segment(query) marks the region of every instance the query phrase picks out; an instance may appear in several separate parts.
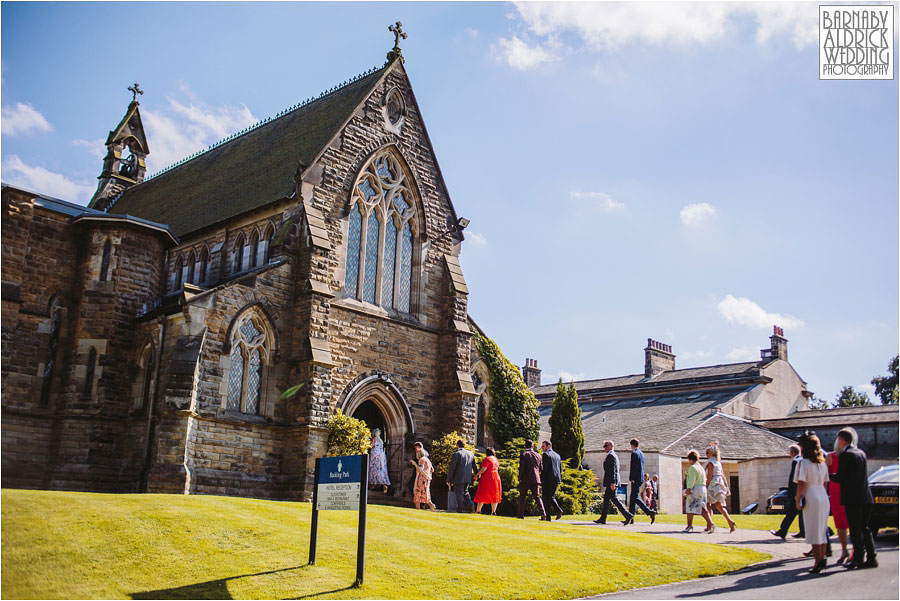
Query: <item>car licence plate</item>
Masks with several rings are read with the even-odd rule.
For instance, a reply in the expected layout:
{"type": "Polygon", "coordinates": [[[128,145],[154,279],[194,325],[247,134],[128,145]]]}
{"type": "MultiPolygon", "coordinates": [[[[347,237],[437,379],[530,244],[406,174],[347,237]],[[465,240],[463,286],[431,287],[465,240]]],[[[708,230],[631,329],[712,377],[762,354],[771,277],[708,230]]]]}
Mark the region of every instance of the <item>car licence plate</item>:
{"type": "Polygon", "coordinates": [[[875,503],[886,504],[898,504],[898,497],[875,497],[875,503]]]}
{"type": "Polygon", "coordinates": [[[770,508],[774,510],[777,510],[784,509],[784,506],[782,505],[773,504],[770,508]]]}

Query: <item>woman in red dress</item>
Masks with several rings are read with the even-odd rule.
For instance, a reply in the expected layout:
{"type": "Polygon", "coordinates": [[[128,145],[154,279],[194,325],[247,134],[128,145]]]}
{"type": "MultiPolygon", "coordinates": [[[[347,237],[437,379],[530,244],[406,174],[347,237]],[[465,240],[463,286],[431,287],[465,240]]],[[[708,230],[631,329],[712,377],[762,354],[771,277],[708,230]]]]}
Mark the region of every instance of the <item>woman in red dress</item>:
{"type": "Polygon", "coordinates": [[[486,452],[486,456],[476,477],[480,477],[474,500],[476,504],[476,513],[480,513],[483,506],[486,503],[491,505],[491,515],[496,515],[497,506],[502,498],[502,488],[498,470],[499,465],[493,447],[487,447],[486,452]]]}
{"type": "MultiPolygon", "coordinates": [[[[847,549],[849,528],[846,512],[844,506],[840,504],[840,483],[835,481],[831,481],[827,483],[831,512],[842,549],[842,554],[836,563],[841,564],[849,560],[850,556],[847,549]]],[[[827,466],[830,474],[836,474],[838,466],[838,456],[836,452],[831,452],[826,455],[825,460],[827,466]]]]}

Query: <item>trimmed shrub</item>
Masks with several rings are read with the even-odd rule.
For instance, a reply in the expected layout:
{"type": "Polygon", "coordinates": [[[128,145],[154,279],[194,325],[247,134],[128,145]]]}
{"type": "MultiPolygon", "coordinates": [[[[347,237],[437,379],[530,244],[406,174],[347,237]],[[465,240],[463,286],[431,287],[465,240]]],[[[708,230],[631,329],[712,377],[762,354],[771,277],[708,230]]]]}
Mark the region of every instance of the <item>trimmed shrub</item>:
{"type": "Polygon", "coordinates": [[[328,456],[341,456],[366,454],[371,446],[371,432],[363,421],[344,415],[339,408],[335,414],[330,417],[328,423],[328,456]]]}
{"type": "Polygon", "coordinates": [[[582,426],[581,410],[578,404],[578,396],[573,382],[566,387],[560,378],[552,408],[549,424],[551,429],[551,443],[554,449],[563,460],[572,459],[570,465],[577,468],[581,465],[584,455],[584,436],[582,426]]]}
{"type": "Polygon", "coordinates": [[[513,439],[518,437],[536,440],[539,430],[538,401],[523,381],[520,370],[507,359],[493,341],[480,335],[476,331],[475,340],[479,351],[489,371],[490,383],[491,403],[487,422],[493,437],[499,447],[505,447],[513,439]]]}
{"type": "MultiPolygon", "coordinates": [[[[439,475],[443,477],[447,475],[452,457],[457,449],[457,441],[463,438],[455,430],[433,441],[430,459],[435,471],[435,475],[439,475]]],[[[465,443],[465,448],[474,453],[475,449],[472,445],[465,443]]],[[[477,464],[480,465],[480,460],[477,464]]]]}

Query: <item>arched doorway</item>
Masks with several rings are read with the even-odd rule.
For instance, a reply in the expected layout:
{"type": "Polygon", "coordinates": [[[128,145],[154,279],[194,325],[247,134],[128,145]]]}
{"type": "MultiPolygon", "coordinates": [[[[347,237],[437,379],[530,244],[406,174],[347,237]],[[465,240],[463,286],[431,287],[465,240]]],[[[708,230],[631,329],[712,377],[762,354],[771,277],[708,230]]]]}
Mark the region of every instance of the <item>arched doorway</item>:
{"type": "Polygon", "coordinates": [[[410,448],[415,432],[415,425],[407,402],[399,389],[386,374],[375,374],[360,378],[356,383],[350,386],[341,408],[345,414],[365,422],[370,429],[381,428],[391,483],[397,495],[402,495],[408,470],[407,459],[411,457],[410,448]]]}

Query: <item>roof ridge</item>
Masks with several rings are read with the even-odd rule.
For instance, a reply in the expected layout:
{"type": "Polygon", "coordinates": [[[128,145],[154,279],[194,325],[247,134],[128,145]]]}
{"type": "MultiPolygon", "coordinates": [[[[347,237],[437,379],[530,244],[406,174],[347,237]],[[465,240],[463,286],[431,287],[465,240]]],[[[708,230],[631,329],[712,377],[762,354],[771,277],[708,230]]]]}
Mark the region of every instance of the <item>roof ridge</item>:
{"type": "Polygon", "coordinates": [[[146,182],[155,178],[215,149],[243,136],[271,122],[342,90],[352,84],[383,69],[383,67],[373,67],[362,72],[351,78],[322,92],[317,96],[312,96],[287,108],[280,111],[273,116],[266,117],[245,128],[209,145],[205,149],[199,150],[148,176],[142,181],[146,182]]]}

